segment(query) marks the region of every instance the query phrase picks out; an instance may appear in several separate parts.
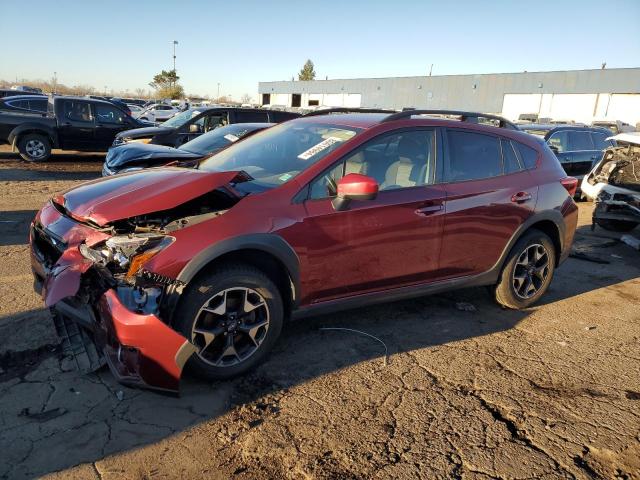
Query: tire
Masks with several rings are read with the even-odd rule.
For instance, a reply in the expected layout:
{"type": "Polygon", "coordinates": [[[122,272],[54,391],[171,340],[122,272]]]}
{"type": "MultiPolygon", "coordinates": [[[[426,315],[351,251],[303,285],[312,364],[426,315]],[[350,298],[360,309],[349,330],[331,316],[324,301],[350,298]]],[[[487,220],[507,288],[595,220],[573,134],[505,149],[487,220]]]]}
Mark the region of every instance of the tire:
{"type": "Polygon", "coordinates": [[[596,219],[596,223],[605,230],[617,232],[628,232],[634,229],[638,224],[637,222],[627,221],[622,220],[600,219],[596,219]]]}
{"type": "Polygon", "coordinates": [[[202,378],[212,380],[226,379],[242,374],[260,364],[276,342],[282,329],[284,310],[281,295],[274,283],[261,271],[248,265],[225,266],[213,272],[195,278],[184,295],[176,312],[176,329],[200,349],[191,358],[189,366],[196,375],[202,378]],[[221,301],[226,291],[226,305],[221,301]],[[228,349],[230,341],[233,345],[233,352],[228,349]]]}
{"type": "Polygon", "coordinates": [[[505,262],[498,282],[495,289],[495,297],[497,302],[503,306],[513,309],[520,309],[528,307],[538,301],[546,291],[553,278],[557,255],[552,240],[544,233],[536,229],[532,229],[519,239],[511,250],[505,262]]]}
{"type": "Polygon", "coordinates": [[[49,139],[45,136],[37,134],[27,134],[19,138],[18,145],[17,144],[20,155],[24,160],[32,162],[46,161],[51,156],[51,144],[49,139]]]}

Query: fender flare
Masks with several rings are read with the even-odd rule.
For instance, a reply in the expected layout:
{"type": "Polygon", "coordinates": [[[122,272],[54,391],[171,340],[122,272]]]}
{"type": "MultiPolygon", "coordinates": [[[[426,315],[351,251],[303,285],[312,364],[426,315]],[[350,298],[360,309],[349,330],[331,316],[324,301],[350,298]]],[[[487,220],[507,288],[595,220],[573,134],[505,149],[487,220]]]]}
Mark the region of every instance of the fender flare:
{"type": "Polygon", "coordinates": [[[546,210],[541,212],[537,212],[532,215],[524,222],[520,226],[514,233],[505,247],[499,259],[491,270],[499,275],[508,255],[515,244],[527,230],[537,223],[543,221],[550,221],[558,228],[560,247],[557,260],[559,260],[565,248],[564,242],[566,230],[566,225],[562,213],[557,210],[546,210]]]}
{"type": "Polygon", "coordinates": [[[35,122],[28,122],[16,126],[9,134],[7,138],[9,144],[17,144],[18,139],[24,134],[29,133],[34,133],[41,134],[47,137],[51,140],[51,148],[57,148],[58,144],[58,135],[54,128],[35,122]]]}
{"type": "Polygon", "coordinates": [[[287,273],[293,288],[292,295],[292,300],[295,308],[300,298],[300,262],[298,256],[292,247],[281,237],[275,234],[261,233],[242,235],[226,239],[212,245],[204,249],[188,262],[175,279],[187,284],[209,263],[225,254],[247,249],[263,251],[271,255],[281,262],[287,273]]]}

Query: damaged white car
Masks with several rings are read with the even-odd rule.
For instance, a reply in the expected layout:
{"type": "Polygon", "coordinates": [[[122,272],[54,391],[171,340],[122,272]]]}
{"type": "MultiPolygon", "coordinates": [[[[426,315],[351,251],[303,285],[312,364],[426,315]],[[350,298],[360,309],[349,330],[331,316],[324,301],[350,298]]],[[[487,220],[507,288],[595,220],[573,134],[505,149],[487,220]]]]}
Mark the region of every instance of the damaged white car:
{"type": "Polygon", "coordinates": [[[582,193],[589,199],[595,201],[595,207],[593,213],[593,225],[598,225],[607,230],[622,232],[630,231],[640,224],[640,132],[629,132],[616,135],[610,138],[616,141],[618,147],[612,147],[605,150],[603,157],[583,180],[581,186],[582,193]]]}

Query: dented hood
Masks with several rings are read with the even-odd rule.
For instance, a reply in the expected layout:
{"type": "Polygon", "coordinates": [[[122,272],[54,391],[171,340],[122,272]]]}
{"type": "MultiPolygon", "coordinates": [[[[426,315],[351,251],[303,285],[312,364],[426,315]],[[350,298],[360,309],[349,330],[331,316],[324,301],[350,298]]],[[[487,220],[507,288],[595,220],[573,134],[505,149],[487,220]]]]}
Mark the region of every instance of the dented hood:
{"type": "MultiPolygon", "coordinates": [[[[238,176],[240,172],[210,172],[175,167],[151,169],[108,177],[85,183],[62,194],[54,197],[53,201],[61,205],[76,218],[92,222],[101,226],[113,221],[173,208],[206,193],[228,184],[238,176]]],[[[231,187],[229,193],[234,194],[231,187]]]]}

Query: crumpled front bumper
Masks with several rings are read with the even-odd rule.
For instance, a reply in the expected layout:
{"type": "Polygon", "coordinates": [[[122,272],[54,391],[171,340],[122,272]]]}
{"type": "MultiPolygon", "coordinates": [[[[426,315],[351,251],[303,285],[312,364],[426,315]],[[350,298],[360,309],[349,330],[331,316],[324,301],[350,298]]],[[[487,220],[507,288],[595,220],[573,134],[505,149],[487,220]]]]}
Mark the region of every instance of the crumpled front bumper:
{"type": "Polygon", "coordinates": [[[181,373],[186,362],[197,348],[154,314],[143,314],[132,311],[122,302],[114,289],[106,289],[92,306],[80,293],[83,277],[93,266],[92,262],[82,256],[70,232],[82,228],[91,228],[58,217],[52,212],[46,210],[45,215],[55,219],[53,223],[42,225],[43,211],[36,217],[31,236],[31,259],[34,276],[34,288],[43,298],[47,306],[51,309],[57,332],[61,336],[67,352],[74,355],[80,369],[90,372],[107,363],[118,381],[124,384],[170,392],[178,392],[181,373]],[[46,261],[41,242],[49,235],[56,239],[52,243],[64,250],[52,265],[46,261]],[[64,222],[70,229],[66,232],[60,230],[64,222]],[[48,225],[55,231],[49,231],[48,225]]]}

